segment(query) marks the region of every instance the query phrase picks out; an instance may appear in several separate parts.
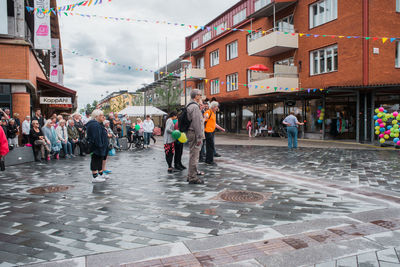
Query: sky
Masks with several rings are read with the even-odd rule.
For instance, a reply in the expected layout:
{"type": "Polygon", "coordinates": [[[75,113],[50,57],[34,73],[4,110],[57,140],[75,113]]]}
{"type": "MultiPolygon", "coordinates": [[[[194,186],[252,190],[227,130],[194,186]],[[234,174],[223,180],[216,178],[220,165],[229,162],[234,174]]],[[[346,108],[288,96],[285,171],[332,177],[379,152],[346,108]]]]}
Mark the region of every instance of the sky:
{"type": "MultiPolygon", "coordinates": [[[[135,66],[145,69],[157,70],[159,65],[162,66],[176,59],[185,52],[185,37],[191,35],[196,30],[183,27],[170,25],[147,23],[114,21],[98,18],[86,18],[79,16],[61,16],[59,20],[60,26],[64,65],[64,86],[77,91],[79,108],[83,108],[88,103],[101,99],[111,92],[122,90],[134,91],[142,87],[142,83],[151,83],[154,79],[153,73],[128,70],[127,68],[112,66],[96,62],[90,58],[96,58],[118,63],[122,65],[135,66]],[[67,51],[76,51],[82,55],[79,56],[67,51]]],[[[75,8],[74,12],[93,15],[115,17],[167,21],[195,25],[204,25],[240,0],[114,0],[110,2],[103,0],[102,4],[94,6],[75,8]]],[[[80,2],[77,0],[57,0],[58,6],[80,2]]]]}

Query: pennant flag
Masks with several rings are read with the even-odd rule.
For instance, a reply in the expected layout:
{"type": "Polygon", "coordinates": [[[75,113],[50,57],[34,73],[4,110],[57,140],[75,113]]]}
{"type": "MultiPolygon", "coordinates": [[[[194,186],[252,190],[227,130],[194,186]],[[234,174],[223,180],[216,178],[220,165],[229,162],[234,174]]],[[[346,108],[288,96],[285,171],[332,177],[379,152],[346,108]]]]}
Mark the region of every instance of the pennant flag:
{"type": "Polygon", "coordinates": [[[88,6],[90,6],[93,0],[90,0],[88,4],[88,6]]]}
{"type": "Polygon", "coordinates": [[[390,38],[390,42],[392,42],[396,40],[396,38],[390,38]]]}
{"type": "Polygon", "coordinates": [[[385,37],[383,38],[382,39],[383,44],[384,43],[389,39],[385,37]]]}
{"type": "Polygon", "coordinates": [[[371,37],[365,37],[366,41],[367,40],[371,39],[371,37]]]}
{"type": "Polygon", "coordinates": [[[299,35],[301,38],[304,34],[303,33],[299,33],[299,35]]]}

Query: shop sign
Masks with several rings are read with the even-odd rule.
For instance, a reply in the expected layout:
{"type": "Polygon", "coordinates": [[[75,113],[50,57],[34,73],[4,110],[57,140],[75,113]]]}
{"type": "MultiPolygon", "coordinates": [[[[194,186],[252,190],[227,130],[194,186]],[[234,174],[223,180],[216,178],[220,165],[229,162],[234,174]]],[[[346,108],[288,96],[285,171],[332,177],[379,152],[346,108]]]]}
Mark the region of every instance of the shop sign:
{"type": "Polygon", "coordinates": [[[72,104],[50,104],[49,107],[52,108],[63,108],[67,109],[72,108],[72,104]]]}
{"type": "Polygon", "coordinates": [[[59,83],[59,67],[58,69],[59,63],[59,39],[53,38],[51,38],[51,42],[50,61],[50,81],[54,83],[59,83]]]}
{"type": "Polygon", "coordinates": [[[72,102],[71,98],[67,97],[40,97],[40,104],[55,104],[53,105],[66,104],[71,105],[72,103],[72,102]]]}
{"type": "MultiPolygon", "coordinates": [[[[51,38],[50,33],[51,35],[50,20],[50,13],[44,14],[46,13],[42,11],[40,12],[34,12],[34,48],[36,49],[51,50],[51,38]]],[[[50,0],[34,0],[34,9],[38,8],[39,10],[46,10],[50,9],[50,0]]]]}

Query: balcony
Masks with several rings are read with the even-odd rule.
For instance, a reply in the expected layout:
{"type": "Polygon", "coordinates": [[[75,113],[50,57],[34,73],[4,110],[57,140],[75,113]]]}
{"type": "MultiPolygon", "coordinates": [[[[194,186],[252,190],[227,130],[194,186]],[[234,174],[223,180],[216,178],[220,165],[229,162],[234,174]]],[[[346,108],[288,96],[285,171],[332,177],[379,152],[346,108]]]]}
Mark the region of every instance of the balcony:
{"type": "Polygon", "coordinates": [[[267,34],[256,39],[250,41],[248,49],[249,56],[258,56],[269,57],[277,55],[298,48],[298,34],[292,35],[291,33],[285,34],[284,32],[276,31],[267,33],[267,34]]]}
{"type": "Polygon", "coordinates": [[[275,68],[275,73],[253,73],[251,81],[249,84],[249,95],[259,95],[272,93],[279,92],[283,91],[275,91],[275,87],[280,88],[299,88],[299,82],[297,68],[296,66],[275,65],[274,70],[275,68]]]}
{"type": "MultiPolygon", "coordinates": [[[[204,68],[192,67],[188,67],[186,71],[186,76],[187,80],[205,79],[206,77],[206,69],[204,68]]],[[[183,69],[180,75],[182,76],[180,77],[182,81],[185,80],[185,72],[183,69]]]]}
{"type": "Polygon", "coordinates": [[[251,18],[259,18],[272,16],[275,13],[273,12],[277,13],[283,10],[296,3],[298,1],[296,0],[269,0],[266,4],[266,5],[262,7],[249,16],[251,18]]]}

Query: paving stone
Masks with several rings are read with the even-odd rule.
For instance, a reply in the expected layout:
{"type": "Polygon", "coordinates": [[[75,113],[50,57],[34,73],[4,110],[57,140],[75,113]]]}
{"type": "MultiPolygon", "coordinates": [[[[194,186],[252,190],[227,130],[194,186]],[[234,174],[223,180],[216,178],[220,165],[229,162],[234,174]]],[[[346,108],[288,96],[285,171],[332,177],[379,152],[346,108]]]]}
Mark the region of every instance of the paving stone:
{"type": "Polygon", "coordinates": [[[314,267],[336,267],[336,261],[331,261],[327,262],[314,265],[316,266],[314,267]]]}
{"type": "Polygon", "coordinates": [[[400,231],[398,230],[396,231],[389,231],[381,233],[374,234],[365,236],[365,238],[373,241],[382,245],[390,247],[389,246],[395,247],[400,246],[400,231]]]}
{"type": "Polygon", "coordinates": [[[357,259],[359,266],[360,267],[379,267],[379,265],[376,252],[374,251],[375,252],[371,252],[363,254],[357,255],[357,259]]]}
{"type": "Polygon", "coordinates": [[[380,220],[384,220],[392,218],[400,218],[400,209],[398,208],[388,208],[384,209],[379,209],[371,211],[368,211],[350,214],[349,217],[365,222],[370,222],[380,220]]]}
{"type": "Polygon", "coordinates": [[[337,260],[336,265],[338,267],[357,267],[357,257],[355,256],[350,256],[352,257],[348,257],[337,260]]]}
{"type": "Polygon", "coordinates": [[[255,260],[250,260],[246,261],[243,261],[235,263],[231,263],[227,265],[218,265],[218,267],[260,267],[264,266],[262,265],[258,262],[255,260]]]}
{"type": "Polygon", "coordinates": [[[400,265],[400,264],[396,263],[394,263],[381,261],[379,262],[380,266],[381,267],[399,267],[400,265]]]}
{"type": "Polygon", "coordinates": [[[382,261],[396,263],[400,263],[399,258],[394,248],[389,248],[391,249],[382,250],[377,252],[377,256],[379,261],[382,261]]]}
{"type": "Polygon", "coordinates": [[[79,258],[76,258],[58,261],[56,262],[48,262],[30,265],[27,265],[27,267],[86,267],[85,260],[84,256],[79,258]]]}

